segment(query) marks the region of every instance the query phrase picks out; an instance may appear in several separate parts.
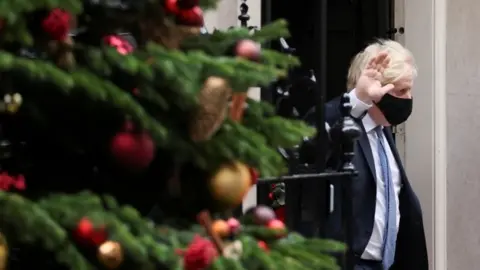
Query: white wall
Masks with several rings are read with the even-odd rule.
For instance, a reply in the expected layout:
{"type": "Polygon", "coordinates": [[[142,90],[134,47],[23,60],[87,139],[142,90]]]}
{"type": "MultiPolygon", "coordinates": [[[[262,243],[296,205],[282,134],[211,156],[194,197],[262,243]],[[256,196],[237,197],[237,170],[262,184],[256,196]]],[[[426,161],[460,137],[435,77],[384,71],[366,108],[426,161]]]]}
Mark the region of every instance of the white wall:
{"type": "Polygon", "coordinates": [[[446,49],[447,31],[446,24],[447,0],[404,0],[405,30],[405,45],[414,53],[419,69],[419,76],[414,85],[414,111],[405,128],[406,132],[405,149],[405,165],[410,180],[420,199],[422,204],[428,244],[431,269],[439,270],[448,269],[454,270],[467,269],[476,269],[476,267],[447,267],[447,160],[447,134],[446,85],[448,78],[445,73],[446,65],[446,49]]]}
{"type": "Polygon", "coordinates": [[[448,0],[447,11],[446,44],[447,52],[446,56],[447,134],[447,197],[448,205],[447,210],[448,269],[480,269],[480,217],[477,213],[480,205],[480,168],[479,164],[480,144],[478,140],[480,132],[480,115],[479,111],[480,99],[479,87],[480,83],[480,57],[478,27],[480,23],[480,2],[475,0],[448,0]]]}
{"type": "Polygon", "coordinates": [[[480,215],[477,214],[480,203],[480,168],[479,164],[480,144],[478,140],[480,132],[480,114],[478,108],[480,104],[480,57],[478,27],[480,23],[480,2],[476,0],[405,0],[405,20],[406,26],[405,43],[413,52],[417,59],[420,71],[414,92],[414,112],[406,127],[406,168],[410,178],[422,201],[427,229],[432,266],[433,270],[467,270],[480,269],[480,215]]]}

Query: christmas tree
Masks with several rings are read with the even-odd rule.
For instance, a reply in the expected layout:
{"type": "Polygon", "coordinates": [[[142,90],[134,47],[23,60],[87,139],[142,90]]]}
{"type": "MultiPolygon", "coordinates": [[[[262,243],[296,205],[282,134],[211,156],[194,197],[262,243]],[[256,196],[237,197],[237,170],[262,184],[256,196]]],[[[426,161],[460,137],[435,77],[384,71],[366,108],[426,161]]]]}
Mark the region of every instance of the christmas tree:
{"type": "Polygon", "coordinates": [[[285,75],[288,69],[298,64],[296,58],[260,48],[262,43],[288,35],[285,21],[278,21],[254,33],[238,28],[206,35],[199,34],[203,21],[202,11],[215,7],[215,0],[173,0],[5,0],[0,3],[0,89],[3,96],[0,108],[0,269],[133,269],[192,269],[337,269],[336,262],[330,253],[344,250],[341,244],[318,239],[306,239],[296,233],[288,233],[283,223],[277,219],[270,208],[258,206],[236,220],[231,215],[232,209],[241,205],[243,197],[259,176],[274,176],[285,173],[285,163],[275,149],[295,146],[306,136],[313,136],[315,131],[301,122],[277,117],[270,105],[249,99],[246,94],[248,87],[266,85],[285,75]]]}

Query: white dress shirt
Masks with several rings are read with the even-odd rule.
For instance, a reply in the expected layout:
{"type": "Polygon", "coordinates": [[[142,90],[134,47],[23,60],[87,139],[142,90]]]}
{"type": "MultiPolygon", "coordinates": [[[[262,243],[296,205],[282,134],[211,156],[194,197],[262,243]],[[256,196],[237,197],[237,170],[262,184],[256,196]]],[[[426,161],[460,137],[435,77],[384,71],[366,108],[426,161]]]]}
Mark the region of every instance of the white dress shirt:
{"type": "MultiPolygon", "coordinates": [[[[374,161],[376,188],[376,200],[374,225],[371,237],[361,257],[362,259],[369,260],[381,261],[383,252],[383,241],[385,232],[386,220],[386,212],[385,189],[380,160],[378,153],[378,147],[382,147],[378,143],[378,138],[374,129],[378,126],[367,113],[362,120],[363,125],[367,134],[374,161]]],[[[397,211],[396,221],[398,229],[400,220],[399,201],[399,195],[402,185],[398,165],[393,155],[391,148],[387,147],[386,152],[389,165],[391,171],[391,175],[394,187],[397,211]]],[[[351,115],[357,118],[362,116],[365,111],[369,109],[371,105],[366,104],[357,98],[355,90],[352,90],[349,94],[352,107],[351,115]]],[[[384,145],[389,147],[389,145],[384,135],[382,138],[384,145]]]]}

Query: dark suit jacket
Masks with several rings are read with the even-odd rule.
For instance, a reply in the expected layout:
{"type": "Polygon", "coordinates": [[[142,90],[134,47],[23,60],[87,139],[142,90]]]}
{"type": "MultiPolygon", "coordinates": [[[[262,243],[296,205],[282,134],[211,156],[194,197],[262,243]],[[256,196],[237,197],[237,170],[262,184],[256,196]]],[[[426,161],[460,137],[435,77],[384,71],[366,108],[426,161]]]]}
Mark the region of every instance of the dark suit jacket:
{"type": "MultiPolygon", "coordinates": [[[[400,194],[400,226],[397,239],[396,258],[392,270],[428,270],[428,258],[420,203],[409,182],[395,146],[391,130],[386,127],[385,134],[398,165],[403,185],[400,194]]],[[[360,258],[367,245],[373,231],[376,199],[376,191],[375,170],[373,158],[367,135],[361,121],[356,120],[363,132],[360,137],[355,143],[355,153],[354,164],[358,172],[358,176],[352,180],[353,227],[353,250],[356,258],[360,258]]],[[[327,219],[325,235],[329,238],[343,240],[341,205],[349,201],[342,196],[343,190],[339,187],[335,189],[335,210],[327,219]]],[[[325,119],[331,127],[342,118],[340,110],[340,100],[338,97],[325,105],[325,119]]],[[[311,121],[313,117],[307,117],[307,122],[311,121]]],[[[340,184],[331,183],[335,186],[340,184]]]]}

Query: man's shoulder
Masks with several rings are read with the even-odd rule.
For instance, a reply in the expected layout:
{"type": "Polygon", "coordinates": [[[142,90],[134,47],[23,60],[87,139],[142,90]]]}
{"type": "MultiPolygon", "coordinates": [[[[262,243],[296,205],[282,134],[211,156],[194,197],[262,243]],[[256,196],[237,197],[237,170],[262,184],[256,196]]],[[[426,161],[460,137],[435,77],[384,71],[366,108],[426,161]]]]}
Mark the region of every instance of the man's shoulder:
{"type": "MultiPolygon", "coordinates": [[[[340,106],[341,95],[325,103],[324,108],[324,115],[325,121],[330,125],[332,125],[341,117],[340,106]]],[[[312,107],[306,114],[303,120],[307,122],[309,124],[314,125],[316,121],[316,108],[312,107]]]]}

